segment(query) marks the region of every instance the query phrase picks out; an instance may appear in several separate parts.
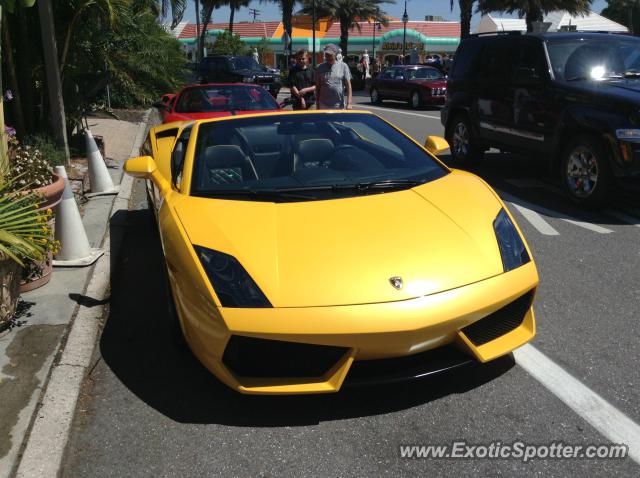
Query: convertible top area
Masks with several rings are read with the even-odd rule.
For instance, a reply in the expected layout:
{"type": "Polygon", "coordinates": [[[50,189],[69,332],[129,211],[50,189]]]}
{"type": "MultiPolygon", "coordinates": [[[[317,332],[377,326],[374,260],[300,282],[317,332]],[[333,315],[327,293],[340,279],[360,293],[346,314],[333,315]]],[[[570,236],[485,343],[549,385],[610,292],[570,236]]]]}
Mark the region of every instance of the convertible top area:
{"type": "MultiPolygon", "coordinates": [[[[381,192],[362,185],[373,183],[395,181],[398,189],[402,188],[401,180],[406,187],[437,179],[447,174],[448,169],[400,132],[375,115],[358,113],[339,113],[331,114],[313,112],[305,114],[281,114],[245,117],[226,121],[203,122],[198,124],[197,142],[195,146],[190,192],[193,196],[218,197],[233,193],[237,199],[255,200],[274,199],[255,192],[274,192],[304,188],[308,199],[323,199],[381,192]]],[[[306,199],[282,196],[283,200],[306,199]]]]}

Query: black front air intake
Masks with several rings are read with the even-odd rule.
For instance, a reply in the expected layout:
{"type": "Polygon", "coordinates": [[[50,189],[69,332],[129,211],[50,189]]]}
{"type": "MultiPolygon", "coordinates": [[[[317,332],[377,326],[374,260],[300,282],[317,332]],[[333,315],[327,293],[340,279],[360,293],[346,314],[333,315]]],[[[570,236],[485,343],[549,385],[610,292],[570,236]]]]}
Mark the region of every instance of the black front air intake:
{"type": "Polygon", "coordinates": [[[263,378],[312,377],[320,377],[333,367],[347,351],[348,348],[260,339],[233,335],[228,342],[223,358],[223,363],[235,374],[240,377],[263,378]]]}
{"type": "Polygon", "coordinates": [[[513,330],[522,324],[526,313],[531,305],[533,294],[533,289],[505,306],[491,314],[473,323],[462,329],[462,331],[465,335],[474,345],[479,346],[487,343],[513,330]]]}

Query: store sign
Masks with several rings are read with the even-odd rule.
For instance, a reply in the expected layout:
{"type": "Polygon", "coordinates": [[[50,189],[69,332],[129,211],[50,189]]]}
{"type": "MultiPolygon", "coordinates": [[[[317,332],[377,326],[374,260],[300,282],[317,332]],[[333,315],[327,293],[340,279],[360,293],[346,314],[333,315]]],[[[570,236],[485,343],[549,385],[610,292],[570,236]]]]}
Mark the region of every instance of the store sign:
{"type": "MultiPolygon", "coordinates": [[[[402,42],[384,42],[382,45],[382,50],[397,51],[402,51],[402,42]]],[[[405,42],[405,50],[412,50],[415,48],[420,51],[424,50],[424,44],[420,42],[405,42]]]]}

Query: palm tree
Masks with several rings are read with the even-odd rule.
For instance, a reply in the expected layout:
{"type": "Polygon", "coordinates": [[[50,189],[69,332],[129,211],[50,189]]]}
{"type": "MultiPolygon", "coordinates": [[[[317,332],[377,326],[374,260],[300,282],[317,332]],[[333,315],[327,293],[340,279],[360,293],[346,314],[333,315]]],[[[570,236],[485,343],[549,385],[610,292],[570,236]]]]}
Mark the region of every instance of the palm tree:
{"type": "Polygon", "coordinates": [[[230,33],[233,33],[234,18],[236,9],[237,11],[244,7],[248,7],[251,1],[252,0],[226,0],[230,8],[230,12],[229,25],[228,29],[230,33]]]}
{"type": "MultiPolygon", "coordinates": [[[[349,29],[356,28],[359,32],[361,29],[359,21],[373,18],[387,26],[388,22],[384,13],[379,6],[383,3],[395,3],[395,0],[316,0],[316,14],[320,17],[329,18],[340,22],[340,46],[343,56],[347,56],[349,29]]],[[[301,12],[305,14],[312,14],[312,0],[303,0],[303,7],[301,12]]]]}
{"type": "MultiPolygon", "coordinates": [[[[457,0],[460,8],[461,37],[462,38],[467,38],[470,34],[470,26],[472,14],[473,4],[475,0],[457,0]]],[[[454,0],[450,0],[450,7],[453,11],[454,0]]]]}
{"type": "Polygon", "coordinates": [[[481,13],[500,12],[517,13],[520,18],[525,17],[528,32],[533,32],[533,22],[542,21],[543,15],[553,11],[562,10],[567,12],[572,15],[584,14],[589,13],[592,0],[478,0],[478,5],[477,10],[481,13]]]}
{"type": "Polygon", "coordinates": [[[229,4],[231,0],[200,0],[202,3],[202,9],[201,16],[202,22],[200,28],[200,34],[198,42],[198,51],[197,56],[199,62],[203,56],[203,52],[208,26],[212,19],[213,10],[219,8],[225,4],[229,4]]]}
{"type": "Polygon", "coordinates": [[[64,45],[59,64],[60,74],[63,75],[66,64],[71,39],[75,28],[78,22],[83,16],[87,10],[96,9],[100,11],[102,16],[106,18],[108,23],[112,26],[116,24],[119,17],[123,16],[123,11],[129,7],[129,0],[70,0],[68,3],[73,12],[70,20],[66,26],[64,45]]]}
{"type": "MultiPolygon", "coordinates": [[[[282,13],[282,20],[284,29],[291,40],[292,34],[292,24],[293,10],[297,0],[260,0],[261,3],[269,2],[270,3],[279,3],[282,13]]],[[[290,40],[289,47],[289,52],[291,52],[292,43],[290,40]]]]}
{"type": "Polygon", "coordinates": [[[131,0],[130,3],[131,8],[135,13],[139,13],[143,11],[150,11],[157,17],[167,18],[169,10],[171,10],[171,16],[172,20],[170,29],[173,29],[182,19],[187,6],[187,0],[131,0]]]}
{"type": "Polygon", "coordinates": [[[630,33],[640,32],[640,16],[638,15],[640,12],[640,3],[636,0],[608,0],[608,6],[602,10],[601,15],[623,25],[627,26],[630,33]]]}

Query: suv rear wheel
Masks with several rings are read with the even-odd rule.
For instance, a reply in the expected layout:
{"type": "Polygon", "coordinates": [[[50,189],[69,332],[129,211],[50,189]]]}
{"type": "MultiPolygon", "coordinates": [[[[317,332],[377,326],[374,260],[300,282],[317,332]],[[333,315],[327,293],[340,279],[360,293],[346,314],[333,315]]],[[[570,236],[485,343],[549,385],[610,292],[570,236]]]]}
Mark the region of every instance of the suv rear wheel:
{"type": "Polygon", "coordinates": [[[457,114],[451,123],[447,139],[450,146],[451,155],[458,161],[470,163],[480,158],[481,152],[476,143],[468,118],[465,114],[457,114]]]}
{"type": "Polygon", "coordinates": [[[562,157],[561,166],[562,182],[571,199],[576,203],[586,206],[595,206],[603,204],[610,197],[613,180],[609,162],[610,158],[601,142],[586,136],[578,136],[567,143],[562,157]]]}

